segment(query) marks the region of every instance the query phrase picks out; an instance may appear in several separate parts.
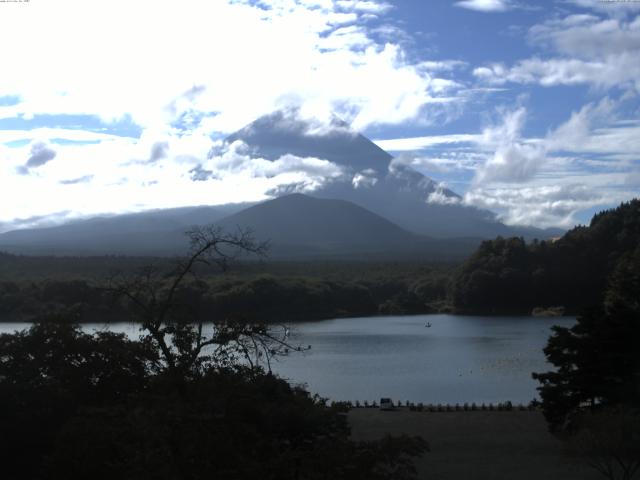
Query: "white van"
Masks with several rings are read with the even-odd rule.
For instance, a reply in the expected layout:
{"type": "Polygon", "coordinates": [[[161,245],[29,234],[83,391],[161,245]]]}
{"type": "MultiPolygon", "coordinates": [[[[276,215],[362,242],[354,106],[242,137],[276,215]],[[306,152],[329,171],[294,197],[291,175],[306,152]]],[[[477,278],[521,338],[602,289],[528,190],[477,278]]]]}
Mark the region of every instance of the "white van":
{"type": "Polygon", "coordinates": [[[380,399],[380,410],[393,410],[394,408],[393,402],[390,398],[384,397],[380,399]]]}

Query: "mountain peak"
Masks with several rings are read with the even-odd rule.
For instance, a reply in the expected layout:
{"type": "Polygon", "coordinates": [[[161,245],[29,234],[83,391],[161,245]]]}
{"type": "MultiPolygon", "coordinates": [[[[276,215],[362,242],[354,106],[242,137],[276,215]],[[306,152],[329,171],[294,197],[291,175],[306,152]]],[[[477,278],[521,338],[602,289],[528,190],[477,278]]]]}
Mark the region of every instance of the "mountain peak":
{"type": "Polygon", "coordinates": [[[310,157],[324,159],[356,172],[369,169],[386,173],[392,156],[365,137],[351,129],[348,124],[334,115],[325,120],[302,116],[296,107],[277,111],[259,118],[227,138],[224,143],[230,144],[236,141],[241,141],[247,145],[256,156],[271,160],[275,160],[287,154],[305,158],[310,157]]]}

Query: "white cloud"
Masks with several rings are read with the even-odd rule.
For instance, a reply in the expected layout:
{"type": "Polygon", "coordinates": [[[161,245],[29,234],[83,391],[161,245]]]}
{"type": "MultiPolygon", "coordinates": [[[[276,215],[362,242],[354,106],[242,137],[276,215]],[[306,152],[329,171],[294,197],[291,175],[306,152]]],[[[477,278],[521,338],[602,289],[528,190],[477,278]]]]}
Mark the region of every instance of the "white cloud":
{"type": "Polygon", "coordinates": [[[241,128],[259,116],[295,104],[304,118],[319,116],[321,121],[311,124],[308,135],[322,135],[339,127],[327,126],[326,119],[335,112],[358,130],[374,124],[400,124],[448,111],[450,104],[466,101],[456,93],[463,86],[447,77],[459,63],[442,60],[439,68],[408,56],[402,41],[373,31],[385,23],[375,19],[394,9],[390,3],[377,1],[275,0],[266,5],[250,1],[127,2],[123,0],[92,4],[77,0],[61,0],[57,2],[35,2],[0,16],[0,43],[14,47],[1,50],[0,96],[16,96],[17,104],[0,106],[0,119],[31,119],[38,115],[93,115],[105,122],[129,119],[143,130],[139,139],[68,127],[0,130],[0,192],[11,204],[0,212],[0,222],[64,212],[71,216],[175,206],[264,199],[271,188],[298,182],[309,190],[342,174],[337,167],[322,160],[285,156],[273,163],[258,159],[244,159],[237,151],[235,161],[247,161],[242,168],[214,159],[206,160],[213,132],[218,137],[241,128]],[[45,141],[56,150],[56,156],[23,176],[15,173],[30,158],[29,144],[7,148],[4,143],[45,141]],[[208,180],[193,182],[193,174],[208,180]]]}
{"type": "Polygon", "coordinates": [[[504,111],[502,121],[485,129],[477,144],[478,154],[485,152],[486,160],[476,166],[474,180],[464,196],[464,204],[497,211],[504,222],[514,224],[569,227],[576,223],[578,213],[587,209],[610,205],[638,195],[629,188],[637,187],[637,173],[640,169],[640,121],[619,120],[619,111],[624,102],[624,97],[616,100],[605,97],[598,102],[590,103],[571,115],[569,119],[542,138],[525,138],[522,133],[527,111],[524,107],[509,111],[504,111]],[[566,152],[564,156],[551,155],[555,152],[566,152]]]}
{"type": "Polygon", "coordinates": [[[31,218],[22,226],[52,223],[48,216],[64,212],[66,220],[107,213],[138,211],[145,209],[266,200],[271,192],[284,186],[296,186],[297,191],[311,192],[329,182],[344,178],[343,168],[326,160],[285,155],[273,161],[252,157],[239,141],[222,154],[203,161],[212,142],[202,143],[199,151],[192,150],[195,142],[182,142],[174,138],[169,140],[165,156],[159,158],[152,164],[145,162],[131,162],[131,158],[148,158],[152,142],[151,138],[141,142],[123,140],[84,145],[58,145],[56,158],[34,169],[26,176],[9,175],[14,168],[24,163],[31,151],[29,146],[18,148],[0,148],[0,190],[4,198],[11,198],[11,209],[0,209],[0,223],[5,230],[19,224],[18,219],[31,218]],[[193,170],[200,168],[206,174],[198,181],[193,181],[193,170]]]}
{"type": "Polygon", "coordinates": [[[499,63],[474,69],[473,74],[479,79],[494,85],[503,85],[508,82],[528,84],[537,83],[546,87],[561,85],[572,85],[589,84],[601,88],[615,88],[628,86],[640,90],[640,68],[635,55],[624,53],[608,57],[606,61],[587,61],[573,58],[569,59],[565,58],[542,59],[536,57],[520,61],[511,68],[499,63]]]}
{"type": "Polygon", "coordinates": [[[480,141],[481,135],[478,134],[449,134],[451,135],[428,136],[404,138],[379,140],[373,140],[380,148],[391,152],[410,151],[414,151],[439,145],[474,142],[480,141]]]}
{"type": "Polygon", "coordinates": [[[640,6],[639,2],[633,1],[622,1],[600,0],[568,0],[568,2],[578,6],[606,13],[610,15],[623,14],[630,11],[640,10],[640,6]]]}
{"type": "Polygon", "coordinates": [[[541,227],[559,226],[571,227],[577,223],[576,214],[580,211],[600,205],[606,205],[616,201],[615,197],[607,196],[598,191],[581,184],[571,185],[550,185],[529,187],[507,188],[477,188],[465,194],[463,203],[489,209],[499,213],[499,218],[507,224],[534,225],[541,227]]]}
{"type": "Polygon", "coordinates": [[[203,168],[213,171],[218,177],[223,178],[228,175],[236,175],[241,177],[256,178],[262,177],[271,178],[291,174],[297,175],[302,174],[308,176],[312,183],[319,185],[323,182],[341,177],[344,173],[343,167],[326,160],[310,157],[304,158],[289,154],[284,155],[274,161],[258,157],[252,157],[247,146],[239,140],[229,146],[228,150],[220,155],[215,156],[202,163],[203,168]]]}
{"type": "Polygon", "coordinates": [[[370,169],[367,169],[355,174],[352,179],[352,184],[355,189],[362,188],[370,188],[376,185],[378,179],[374,170],[370,169]]]}
{"type": "Polygon", "coordinates": [[[461,204],[463,200],[460,197],[448,195],[444,192],[447,188],[446,184],[440,183],[433,192],[430,193],[426,199],[427,203],[445,205],[457,205],[461,204]]]}
{"type": "Polygon", "coordinates": [[[7,143],[25,140],[30,141],[35,139],[62,140],[77,142],[96,142],[110,140],[122,139],[124,137],[97,132],[82,130],[76,130],[57,128],[51,128],[43,127],[26,130],[16,130],[14,129],[0,130],[0,143],[7,143]]]}
{"type": "Polygon", "coordinates": [[[540,145],[525,142],[521,135],[526,115],[526,110],[523,106],[515,110],[504,112],[502,123],[485,129],[479,143],[485,147],[495,149],[493,154],[476,172],[475,182],[480,184],[495,182],[526,182],[536,175],[546,161],[544,148],[540,145]]]}
{"type": "MultiPolygon", "coordinates": [[[[575,224],[581,211],[613,204],[637,195],[637,188],[640,182],[640,120],[627,119],[629,102],[636,101],[636,94],[625,94],[617,98],[607,97],[586,104],[541,138],[530,138],[524,135],[524,131],[528,110],[523,106],[512,109],[498,109],[499,120],[483,129],[481,133],[457,134],[376,141],[382,148],[404,152],[420,152],[414,154],[402,153],[394,161],[414,168],[426,174],[433,172],[445,174],[452,178],[467,178],[473,173],[472,182],[462,180],[462,187],[467,189],[462,203],[499,212],[503,221],[513,224],[568,227],[575,224]]],[[[437,191],[429,201],[437,203],[443,200],[437,191]]]]}
{"type": "Polygon", "coordinates": [[[20,104],[7,107],[0,115],[75,114],[94,114],[108,122],[128,115],[143,128],[160,128],[187,111],[218,112],[205,123],[209,131],[231,132],[295,99],[321,103],[340,113],[348,113],[358,129],[374,123],[399,123],[416,117],[421,109],[457,87],[451,83],[447,85],[407,58],[398,44],[375,42],[366,27],[365,14],[382,14],[392,8],[388,3],[370,1],[320,2],[298,2],[291,0],[271,2],[269,10],[241,2],[190,0],[183,2],[127,2],[116,0],[98,5],[72,0],[61,0],[55,3],[38,2],[0,17],[0,41],[8,46],[20,38],[19,48],[4,49],[0,55],[3,71],[0,89],[3,94],[19,95],[20,104]],[[195,86],[200,89],[197,95],[185,97],[195,86]],[[37,31],[38,35],[24,35],[24,31],[37,31]]]}
{"type": "Polygon", "coordinates": [[[510,8],[510,3],[506,0],[463,0],[455,3],[455,6],[482,12],[501,12],[505,11],[510,8]]]}
{"type": "Polygon", "coordinates": [[[640,49],[640,16],[632,20],[609,18],[602,18],[598,16],[589,14],[575,14],[560,19],[556,19],[531,27],[529,33],[529,40],[537,45],[545,46],[565,55],[569,55],[579,58],[605,58],[610,55],[615,55],[625,52],[632,52],[640,49]]]}
{"type": "Polygon", "coordinates": [[[640,92],[640,16],[629,18],[604,18],[590,14],[575,14],[559,19],[555,19],[532,27],[529,31],[529,39],[532,44],[551,51],[554,56],[550,58],[543,58],[536,56],[518,61],[510,67],[500,63],[494,63],[475,68],[473,72],[474,76],[484,82],[494,85],[503,85],[508,82],[528,84],[535,83],[545,86],[588,84],[601,89],[617,88],[622,89],[630,88],[640,92]]]}
{"type": "Polygon", "coordinates": [[[335,2],[337,6],[345,10],[363,12],[371,14],[382,14],[393,8],[393,6],[385,2],[380,2],[357,0],[339,0],[335,2]]]}
{"type": "Polygon", "coordinates": [[[462,61],[458,60],[445,60],[443,61],[426,61],[420,62],[419,66],[424,69],[430,71],[451,71],[458,68],[463,68],[467,66],[467,62],[462,61]]]}
{"type": "Polygon", "coordinates": [[[478,152],[472,151],[451,149],[444,152],[440,152],[432,154],[422,154],[422,155],[402,153],[394,158],[393,162],[409,166],[418,171],[428,176],[438,173],[444,173],[475,172],[478,167],[486,160],[486,154],[478,152]]]}
{"type": "Polygon", "coordinates": [[[482,183],[487,182],[509,182],[520,183],[528,181],[538,173],[546,160],[543,150],[537,146],[533,146],[520,143],[515,143],[507,145],[500,146],[492,157],[477,171],[476,182],[482,183]]]}

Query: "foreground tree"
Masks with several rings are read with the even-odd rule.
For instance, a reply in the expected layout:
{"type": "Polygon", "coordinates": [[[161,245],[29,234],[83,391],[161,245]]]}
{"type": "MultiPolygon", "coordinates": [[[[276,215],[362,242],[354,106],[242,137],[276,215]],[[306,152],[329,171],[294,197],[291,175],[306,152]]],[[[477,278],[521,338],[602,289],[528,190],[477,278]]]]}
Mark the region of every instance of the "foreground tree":
{"type": "Polygon", "coordinates": [[[533,377],[543,384],[539,387],[544,413],[553,431],[570,426],[572,418],[586,409],[594,411],[601,407],[623,405],[640,406],[640,356],[637,351],[640,340],[640,246],[633,253],[622,258],[610,279],[603,306],[590,309],[578,318],[576,324],[572,328],[554,327],[554,332],[544,350],[548,360],[556,367],[556,371],[544,373],[534,373],[533,377]]]}
{"type": "Polygon", "coordinates": [[[158,356],[148,343],[131,341],[122,334],[99,332],[92,335],[84,333],[76,326],[69,323],[62,317],[43,317],[27,331],[0,335],[0,461],[3,466],[3,479],[39,478],[44,468],[45,458],[55,447],[60,430],[84,409],[124,403],[148,390],[154,373],[158,371],[158,356]]]}
{"type": "Polygon", "coordinates": [[[250,230],[239,229],[233,233],[227,233],[216,227],[199,227],[187,232],[191,245],[188,255],[178,260],[172,270],[166,272],[149,265],[132,275],[112,277],[106,289],[117,297],[125,300],[132,319],[139,322],[143,338],[155,345],[170,376],[178,381],[201,374],[205,369],[213,365],[221,367],[235,364],[239,356],[252,367],[264,362],[270,370],[270,358],[286,349],[296,348],[286,342],[286,328],[270,326],[258,320],[231,315],[220,318],[211,318],[203,304],[203,283],[199,278],[199,269],[213,267],[225,271],[242,255],[265,256],[268,246],[267,242],[256,242],[250,230]]]}
{"type": "Polygon", "coordinates": [[[640,246],[634,252],[622,257],[610,278],[603,306],[590,309],[578,318],[576,324],[570,328],[556,327],[544,351],[548,360],[558,369],[552,372],[532,374],[541,383],[540,390],[543,412],[552,431],[563,433],[573,447],[591,466],[611,480],[632,480],[640,467],[640,354],[638,350],[640,343],[640,246]]]}
{"type": "Polygon", "coordinates": [[[125,300],[133,319],[140,321],[142,332],[139,342],[111,333],[86,334],[63,318],[47,318],[24,332],[0,336],[0,453],[4,478],[13,479],[184,479],[339,479],[408,480],[416,477],[412,459],[426,451],[428,445],[420,438],[398,437],[369,442],[351,442],[344,412],[263,370],[260,365],[287,346],[287,340],[263,324],[227,317],[211,321],[200,308],[198,265],[213,265],[224,268],[241,253],[263,254],[265,245],[256,243],[247,231],[229,235],[215,229],[201,229],[191,232],[192,250],[167,274],[150,267],[133,276],[114,278],[106,290],[125,300]]]}

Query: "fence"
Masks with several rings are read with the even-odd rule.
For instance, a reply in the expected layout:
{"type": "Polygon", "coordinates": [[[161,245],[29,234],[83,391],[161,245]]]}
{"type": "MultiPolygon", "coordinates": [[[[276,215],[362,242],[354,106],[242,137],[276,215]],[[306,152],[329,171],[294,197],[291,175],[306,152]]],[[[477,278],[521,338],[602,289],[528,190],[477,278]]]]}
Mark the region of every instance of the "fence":
{"type": "MultiPolygon", "coordinates": [[[[471,403],[455,404],[443,403],[434,404],[416,403],[407,401],[403,403],[399,401],[393,406],[397,409],[405,409],[410,411],[425,412],[450,412],[473,411],[533,411],[538,410],[538,406],[537,402],[532,402],[527,405],[523,404],[513,404],[509,401],[498,403],[480,403],[482,404],[471,403]]],[[[340,407],[349,409],[358,408],[380,408],[376,401],[369,402],[366,400],[362,402],[356,401],[343,401],[337,402],[333,401],[329,404],[334,407],[340,407]]]]}

